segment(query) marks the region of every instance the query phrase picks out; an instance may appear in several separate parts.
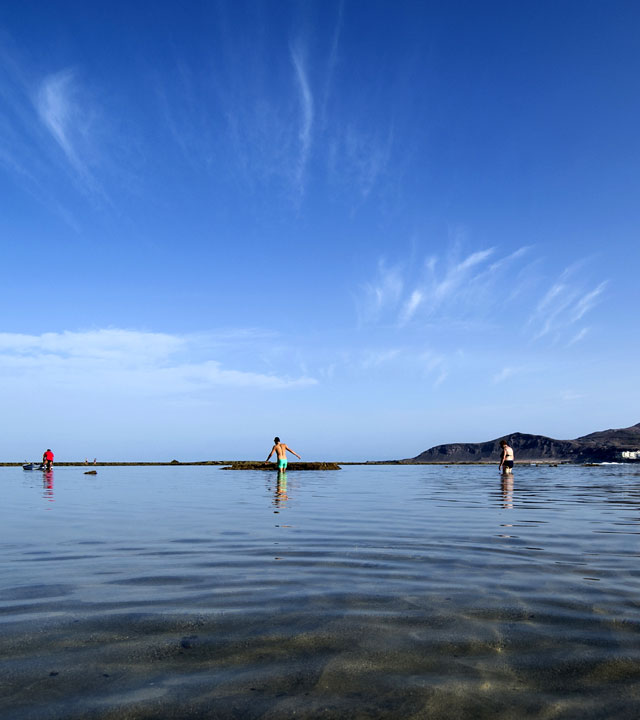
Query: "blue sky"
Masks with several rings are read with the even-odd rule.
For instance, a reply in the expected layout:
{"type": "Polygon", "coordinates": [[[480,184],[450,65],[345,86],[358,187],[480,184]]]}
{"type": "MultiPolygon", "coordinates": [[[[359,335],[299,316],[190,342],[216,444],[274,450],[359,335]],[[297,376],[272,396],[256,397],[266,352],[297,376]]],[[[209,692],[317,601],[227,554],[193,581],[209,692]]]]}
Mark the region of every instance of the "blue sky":
{"type": "Polygon", "coordinates": [[[631,2],[157,2],[25,2],[0,5],[0,231],[5,269],[1,295],[2,458],[32,458],[51,446],[59,459],[153,459],[260,458],[276,433],[307,459],[380,459],[408,457],[443,442],[480,441],[518,430],[564,438],[640,422],[637,309],[640,262],[639,4],[631,2]]]}

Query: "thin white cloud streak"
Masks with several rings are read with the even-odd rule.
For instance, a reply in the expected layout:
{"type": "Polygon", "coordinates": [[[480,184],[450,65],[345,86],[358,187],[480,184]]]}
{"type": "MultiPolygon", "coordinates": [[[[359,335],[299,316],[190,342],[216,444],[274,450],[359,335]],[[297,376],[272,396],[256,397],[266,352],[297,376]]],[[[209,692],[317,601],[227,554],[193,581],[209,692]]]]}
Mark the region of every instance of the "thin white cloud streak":
{"type": "Polygon", "coordinates": [[[440,266],[444,264],[434,256],[427,257],[422,266],[422,277],[410,283],[410,276],[417,273],[411,266],[399,264],[389,268],[382,259],[378,264],[378,276],[374,282],[365,285],[361,303],[365,310],[360,310],[360,317],[371,322],[385,321],[401,328],[417,322],[451,321],[464,322],[488,315],[504,298],[504,293],[496,291],[506,268],[527,252],[528,248],[521,248],[489,265],[488,261],[496,252],[494,247],[470,253],[464,257],[450,260],[440,272],[440,266]]]}
{"type": "Polygon", "coordinates": [[[581,341],[589,333],[589,328],[582,328],[567,344],[567,348],[581,341]]]}
{"type": "Polygon", "coordinates": [[[327,68],[321,107],[320,118],[321,128],[324,130],[326,126],[327,108],[331,91],[332,83],[333,78],[338,61],[338,50],[343,21],[344,4],[344,0],[341,0],[338,10],[338,15],[332,38],[327,64],[327,68]]]}
{"type": "MultiPolygon", "coordinates": [[[[607,284],[606,280],[601,282],[592,290],[584,290],[585,281],[581,278],[574,278],[585,262],[581,261],[566,268],[541,298],[528,321],[529,326],[537,329],[534,336],[535,340],[564,331],[580,320],[595,307],[607,284]]],[[[579,333],[570,344],[576,342],[584,336],[579,333]]]]}
{"type": "MultiPolygon", "coordinates": [[[[192,169],[212,169],[214,156],[216,155],[214,138],[219,137],[223,118],[227,121],[230,133],[235,133],[238,151],[243,150],[243,143],[237,139],[237,118],[227,109],[218,118],[210,112],[211,96],[216,90],[216,80],[200,66],[195,70],[181,56],[175,56],[169,70],[161,73],[155,67],[149,73],[159,108],[159,113],[172,139],[178,147],[185,162],[192,169]]],[[[229,100],[219,97],[216,104],[227,107],[229,100]]],[[[243,155],[239,154],[235,160],[241,164],[243,155]]],[[[217,88],[219,95],[221,90],[217,88]]]]}
{"type": "Polygon", "coordinates": [[[201,111],[184,109],[174,100],[186,94],[181,79],[159,77],[157,96],[170,133],[191,162],[201,165],[203,158],[216,158],[216,162],[206,162],[207,170],[219,174],[221,161],[226,163],[225,170],[228,175],[246,186],[253,192],[267,186],[270,192],[279,192],[297,210],[305,191],[309,163],[313,150],[316,112],[314,91],[308,68],[307,48],[301,40],[293,41],[274,57],[266,54],[263,33],[253,33],[245,28],[233,28],[225,12],[221,11],[221,28],[227,28],[220,36],[216,55],[211,58],[212,70],[207,76],[207,82],[198,84],[199,69],[182,68],[181,72],[200,93],[196,108],[205,107],[202,123],[197,121],[201,111]],[[291,82],[283,81],[284,72],[291,82]],[[241,42],[236,34],[242,33],[241,42]]]}
{"type": "Polygon", "coordinates": [[[69,390],[119,394],[124,393],[160,396],[210,391],[220,387],[249,388],[260,390],[286,389],[316,384],[317,380],[306,376],[294,378],[279,375],[225,368],[218,360],[208,358],[193,360],[192,356],[202,352],[195,337],[116,329],[103,329],[83,332],[48,333],[39,335],[0,333],[0,368],[6,378],[12,378],[12,387],[19,386],[23,392],[33,387],[64,388],[69,390]]]}
{"type": "Polygon", "coordinates": [[[301,120],[299,132],[300,151],[297,166],[296,181],[299,192],[304,192],[304,177],[311,147],[314,112],[314,101],[301,51],[297,49],[291,49],[291,57],[294,68],[301,110],[301,120]]]}
{"type": "MultiPolygon", "coordinates": [[[[358,317],[361,322],[387,325],[406,330],[422,325],[437,326],[477,324],[486,320],[497,328],[503,323],[502,314],[508,312],[511,334],[515,323],[535,341],[547,336],[554,342],[562,341],[561,334],[580,321],[601,301],[607,284],[606,279],[590,290],[579,274],[586,261],[582,260],[565,269],[536,302],[532,311],[536,289],[540,286],[541,279],[537,261],[522,264],[522,258],[530,252],[530,247],[524,246],[509,254],[496,258],[497,248],[477,250],[461,256],[456,247],[447,262],[435,256],[426,257],[422,266],[422,276],[416,279],[415,263],[399,262],[389,268],[383,259],[378,262],[377,278],[372,282],[363,285],[358,308],[358,317]],[[512,286],[526,286],[516,303],[512,286]],[[517,314],[521,314],[522,320],[517,321],[517,314]]],[[[568,346],[582,340],[587,330],[578,333],[574,330],[568,346]]]]}
{"type": "Polygon", "coordinates": [[[502,257],[491,265],[488,269],[488,273],[495,273],[502,270],[514,261],[523,257],[531,250],[531,246],[523,246],[510,254],[502,257]]]}
{"type": "Polygon", "coordinates": [[[495,384],[499,384],[520,373],[523,371],[522,368],[504,367],[501,371],[497,373],[493,376],[492,381],[495,384]]]}
{"type": "Polygon", "coordinates": [[[400,317],[400,324],[404,325],[409,322],[423,301],[424,299],[424,295],[422,291],[418,290],[414,290],[405,304],[400,317]]]}
{"type": "Polygon", "coordinates": [[[344,10],[342,2],[321,54],[315,50],[322,41],[315,35],[312,43],[297,35],[275,57],[266,54],[263,33],[252,33],[251,28],[236,28],[221,9],[221,34],[206,83],[199,83],[199,71],[176,59],[176,72],[156,78],[159,111],[168,132],[190,164],[202,165],[204,159],[208,171],[220,171],[220,157],[228,163],[227,172],[254,190],[263,185],[280,189],[294,206],[298,206],[308,186],[312,170],[322,165],[311,161],[325,159],[331,182],[341,187],[339,197],[352,199],[355,192],[360,203],[368,197],[388,165],[394,136],[392,124],[382,125],[362,111],[363,103],[354,103],[352,113],[342,104],[329,112],[332,84],[339,69],[339,52],[344,10]],[[217,148],[215,137],[226,138],[228,148],[217,148]],[[281,81],[285,66],[291,78],[291,83],[281,81]],[[197,88],[199,103],[192,103],[192,88],[197,88]],[[211,132],[217,121],[219,130],[211,132]]]}
{"type": "Polygon", "coordinates": [[[442,369],[435,380],[433,386],[435,388],[439,387],[446,379],[449,375],[448,371],[444,369],[442,369]]]}
{"type": "Polygon", "coordinates": [[[425,376],[433,378],[433,387],[438,388],[445,380],[449,375],[449,369],[447,366],[447,361],[444,355],[436,353],[432,351],[425,351],[419,355],[418,362],[422,369],[425,376]]]}
{"type": "Polygon", "coordinates": [[[578,400],[585,398],[585,396],[583,393],[579,393],[571,390],[563,391],[561,395],[562,400],[566,402],[570,402],[578,400]]]}
{"type": "Polygon", "coordinates": [[[42,80],[35,94],[35,106],[41,122],[62,152],[74,176],[74,180],[81,191],[88,195],[106,202],[108,198],[92,170],[100,164],[95,124],[97,113],[87,94],[81,86],[75,72],[70,68],[48,75],[42,80]]]}
{"type": "MultiPolygon", "coordinates": [[[[367,349],[343,357],[341,365],[343,370],[348,370],[359,377],[364,373],[371,373],[382,374],[393,382],[397,379],[413,377],[418,385],[426,381],[434,388],[440,386],[449,375],[450,363],[445,355],[429,349],[421,349],[409,346],[387,348],[367,349]]],[[[333,367],[332,374],[338,368],[333,367]]]]}
{"type": "Polygon", "coordinates": [[[69,185],[91,202],[110,203],[104,185],[106,169],[116,172],[120,188],[123,178],[123,168],[115,158],[122,157],[122,150],[113,145],[114,135],[107,131],[106,119],[94,98],[80,82],[76,71],[68,68],[57,72],[42,74],[33,70],[30,63],[10,40],[0,32],[0,98],[2,106],[0,121],[0,165],[5,168],[11,180],[76,230],[80,227],[70,208],[64,206],[62,198],[69,185]],[[107,153],[105,145],[108,141],[110,146],[107,153]]]}
{"type": "MultiPolygon", "coordinates": [[[[494,247],[486,250],[475,252],[460,262],[450,267],[447,271],[443,279],[435,284],[430,293],[430,302],[432,309],[436,309],[443,301],[451,296],[455,291],[459,289],[463,282],[468,281],[471,270],[476,266],[482,263],[494,253],[494,247]]],[[[428,267],[434,267],[431,263],[428,267]]]]}
{"type": "Polygon", "coordinates": [[[340,187],[343,195],[350,196],[355,190],[359,196],[358,202],[364,202],[373,191],[389,165],[394,137],[393,128],[389,128],[385,138],[379,130],[369,131],[362,129],[363,120],[358,117],[338,128],[327,139],[328,149],[328,170],[332,182],[340,187]]]}
{"type": "Polygon", "coordinates": [[[360,301],[359,313],[361,322],[375,322],[379,320],[382,313],[390,308],[395,309],[401,297],[404,287],[404,283],[400,266],[388,267],[384,259],[378,260],[377,277],[373,282],[364,285],[364,296],[360,301]]]}
{"type": "Polygon", "coordinates": [[[70,140],[71,124],[71,117],[74,111],[72,97],[74,90],[74,80],[73,73],[69,70],[65,70],[46,77],[39,89],[37,96],[36,106],[41,119],[62,149],[71,164],[77,167],[81,167],[77,154],[70,140]]]}
{"type": "Polygon", "coordinates": [[[150,362],[160,362],[184,347],[187,341],[183,338],[166,334],[115,329],[103,329],[81,332],[66,331],[59,333],[46,333],[39,335],[0,333],[0,353],[14,355],[19,357],[45,355],[66,358],[74,357],[93,360],[103,360],[116,361],[123,364],[146,364],[150,362]]]}
{"type": "Polygon", "coordinates": [[[2,108],[0,135],[0,165],[5,169],[12,180],[41,204],[58,215],[74,229],[78,231],[78,224],[70,211],[61,205],[56,196],[59,183],[51,181],[62,165],[69,178],[68,162],[58,143],[52,137],[50,130],[42,123],[36,107],[39,84],[26,70],[23,63],[18,61],[18,53],[8,38],[0,32],[0,97],[2,108]]]}
{"type": "Polygon", "coordinates": [[[395,348],[387,350],[368,351],[362,360],[361,365],[364,370],[374,369],[391,362],[400,356],[402,350],[395,348]]]}
{"type": "Polygon", "coordinates": [[[576,304],[572,319],[573,323],[579,320],[596,304],[597,299],[602,293],[608,283],[605,281],[599,284],[594,290],[585,294],[576,304]]]}

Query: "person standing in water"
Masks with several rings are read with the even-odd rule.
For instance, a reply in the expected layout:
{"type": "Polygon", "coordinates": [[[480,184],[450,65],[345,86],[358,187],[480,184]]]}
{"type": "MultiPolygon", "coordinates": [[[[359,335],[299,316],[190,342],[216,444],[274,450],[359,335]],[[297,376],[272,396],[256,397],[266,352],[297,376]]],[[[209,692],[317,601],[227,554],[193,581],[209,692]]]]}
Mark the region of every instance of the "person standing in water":
{"type": "Polygon", "coordinates": [[[47,449],[43,454],[42,463],[46,470],[51,470],[53,465],[54,455],[51,449],[47,449]]]}
{"type": "Polygon", "coordinates": [[[504,475],[512,474],[512,470],[514,465],[514,454],[513,449],[509,446],[505,440],[500,441],[500,445],[502,449],[502,455],[499,467],[499,469],[504,475]]]}
{"type": "Polygon", "coordinates": [[[286,455],[287,451],[291,453],[300,459],[300,456],[293,450],[284,443],[281,442],[279,437],[274,437],[274,444],[264,464],[268,463],[274,452],[276,452],[278,471],[284,471],[287,467],[287,457],[286,455]]]}

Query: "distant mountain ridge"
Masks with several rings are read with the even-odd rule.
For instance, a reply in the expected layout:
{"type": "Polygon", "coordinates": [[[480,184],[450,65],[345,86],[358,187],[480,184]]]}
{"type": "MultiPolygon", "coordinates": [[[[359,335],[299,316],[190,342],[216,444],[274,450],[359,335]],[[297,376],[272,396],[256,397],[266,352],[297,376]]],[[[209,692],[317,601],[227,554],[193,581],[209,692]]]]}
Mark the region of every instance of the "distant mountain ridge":
{"type": "Polygon", "coordinates": [[[478,443],[454,443],[435,446],[410,459],[400,461],[404,463],[481,462],[499,461],[501,453],[500,442],[503,438],[514,450],[516,461],[552,461],[577,463],[619,461],[622,451],[640,451],[640,423],[627,428],[599,431],[571,440],[559,440],[545,436],[528,434],[518,432],[503,436],[494,440],[478,443]]]}

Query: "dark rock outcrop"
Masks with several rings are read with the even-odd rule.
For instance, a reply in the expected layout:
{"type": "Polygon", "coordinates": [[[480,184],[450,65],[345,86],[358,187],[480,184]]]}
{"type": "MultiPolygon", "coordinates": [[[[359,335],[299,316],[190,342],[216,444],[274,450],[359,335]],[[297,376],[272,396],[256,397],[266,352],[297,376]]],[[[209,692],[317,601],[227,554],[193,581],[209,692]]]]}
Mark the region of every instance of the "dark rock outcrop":
{"type": "MultiPolygon", "coordinates": [[[[341,470],[340,466],[336,463],[324,462],[291,462],[287,468],[287,472],[291,471],[310,470],[341,470]]],[[[232,463],[227,467],[223,467],[222,470],[253,470],[276,471],[277,467],[275,463],[267,463],[256,461],[241,461],[232,463]]]]}
{"type": "Polygon", "coordinates": [[[558,440],[544,436],[519,433],[515,433],[482,443],[458,443],[435,446],[413,458],[401,461],[405,463],[424,463],[497,462],[501,456],[500,440],[504,439],[513,447],[516,461],[571,462],[577,463],[619,461],[623,450],[640,450],[640,423],[629,428],[601,431],[571,440],[558,440]]]}

